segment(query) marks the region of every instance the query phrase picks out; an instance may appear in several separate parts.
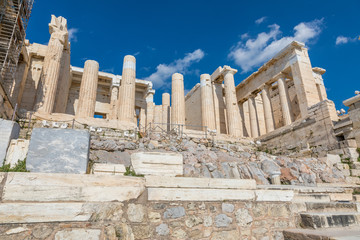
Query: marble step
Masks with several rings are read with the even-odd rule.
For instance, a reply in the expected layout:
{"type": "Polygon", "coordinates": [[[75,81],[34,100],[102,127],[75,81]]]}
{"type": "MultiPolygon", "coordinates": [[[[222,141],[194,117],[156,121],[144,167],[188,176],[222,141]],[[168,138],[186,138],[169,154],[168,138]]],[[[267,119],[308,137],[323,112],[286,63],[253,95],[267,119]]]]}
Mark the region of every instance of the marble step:
{"type": "Polygon", "coordinates": [[[340,202],[330,202],[326,203],[314,202],[307,202],[306,205],[307,212],[356,212],[358,211],[356,203],[340,202]]]}
{"type": "Polygon", "coordinates": [[[301,226],[304,228],[308,228],[315,229],[324,228],[345,227],[356,226],[360,226],[359,221],[360,223],[360,214],[356,212],[325,212],[327,213],[321,212],[309,212],[307,213],[302,213],[300,214],[301,220],[301,226]]]}
{"type": "Polygon", "coordinates": [[[356,227],[352,227],[354,228],[344,228],[322,229],[315,229],[317,230],[309,229],[295,229],[285,230],[283,231],[284,239],[289,240],[356,240],[360,239],[360,228],[356,227]]]}

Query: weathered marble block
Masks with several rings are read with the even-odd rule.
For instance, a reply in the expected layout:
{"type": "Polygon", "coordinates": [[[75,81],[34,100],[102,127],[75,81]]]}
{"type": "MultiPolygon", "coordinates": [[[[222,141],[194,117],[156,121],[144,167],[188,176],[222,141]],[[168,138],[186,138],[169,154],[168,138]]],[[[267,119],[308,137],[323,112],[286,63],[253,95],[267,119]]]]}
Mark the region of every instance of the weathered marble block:
{"type": "Polygon", "coordinates": [[[22,161],[26,158],[28,150],[29,144],[29,140],[23,139],[13,139],[11,141],[7,151],[6,160],[5,164],[10,164],[11,167],[15,167],[17,165],[18,161],[22,161]]]}
{"type": "Polygon", "coordinates": [[[92,172],[93,174],[102,175],[124,175],[124,174],[126,171],[125,165],[121,164],[107,164],[95,163],[92,168],[92,172]]]}
{"type": "Polygon", "coordinates": [[[20,130],[19,126],[16,122],[2,119],[0,119],[0,164],[2,165],[4,160],[6,156],[7,150],[11,140],[14,139],[18,138],[20,130]]]}
{"type": "Polygon", "coordinates": [[[26,165],[28,170],[32,172],[57,173],[86,173],[87,169],[89,156],[90,134],[84,130],[61,129],[35,128],[32,133],[29,148],[26,165]]]}
{"type": "Polygon", "coordinates": [[[138,153],[133,153],[131,156],[131,162],[136,174],[152,175],[163,176],[183,176],[183,156],[180,154],[172,153],[150,152],[140,152],[138,153]]]}

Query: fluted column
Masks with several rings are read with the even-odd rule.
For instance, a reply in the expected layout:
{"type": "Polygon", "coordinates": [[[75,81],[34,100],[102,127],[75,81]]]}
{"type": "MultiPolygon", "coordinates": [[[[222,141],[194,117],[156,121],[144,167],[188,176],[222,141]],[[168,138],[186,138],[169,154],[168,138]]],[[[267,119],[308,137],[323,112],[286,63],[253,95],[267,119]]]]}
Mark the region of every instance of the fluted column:
{"type": "MultiPolygon", "coordinates": [[[[202,74],[200,77],[200,84],[201,106],[202,126],[207,126],[207,128],[211,130],[216,130],[215,112],[213,98],[211,80],[211,76],[208,74],[202,74]]],[[[204,129],[205,131],[208,129],[204,129]]]]}
{"type": "Polygon", "coordinates": [[[176,73],[172,75],[172,84],[171,105],[171,124],[185,124],[185,103],[184,88],[183,75],[178,73],[176,73]]]}
{"type": "Polygon", "coordinates": [[[228,71],[226,68],[223,74],[224,78],[224,86],[225,94],[226,108],[228,127],[229,131],[229,135],[231,135],[235,137],[241,137],[243,136],[243,132],[241,127],[242,125],[242,121],[237,103],[236,92],[234,80],[234,75],[237,71],[238,70],[228,68],[230,69],[228,71]]]}
{"type": "Polygon", "coordinates": [[[266,84],[264,88],[261,93],[262,100],[263,102],[264,114],[266,130],[266,133],[268,133],[274,130],[274,124],[273,113],[271,103],[270,95],[269,90],[270,90],[270,86],[266,84]]]}
{"type": "Polygon", "coordinates": [[[165,124],[161,127],[165,130],[165,129],[168,130],[170,126],[168,125],[170,122],[170,94],[168,93],[163,93],[162,96],[162,123],[165,124]]]}
{"type": "Polygon", "coordinates": [[[90,117],[94,117],[96,100],[97,89],[98,81],[98,76],[99,64],[95,61],[91,60],[87,60],[85,63],[80,89],[79,97],[76,114],[76,117],[83,118],[90,117]]]}
{"type": "Polygon", "coordinates": [[[139,117],[140,118],[139,121],[139,125],[140,131],[143,131],[145,127],[146,123],[146,112],[144,108],[140,108],[139,117]]]}
{"type": "Polygon", "coordinates": [[[249,110],[250,120],[251,135],[254,139],[255,138],[259,136],[258,124],[257,119],[256,107],[255,98],[256,97],[252,96],[248,99],[249,110]]]}
{"type": "Polygon", "coordinates": [[[287,86],[285,77],[281,76],[278,79],[278,85],[280,100],[281,104],[282,112],[284,123],[285,126],[291,124],[292,120],[291,117],[291,113],[289,100],[287,90],[287,86]]]}
{"type": "Polygon", "coordinates": [[[118,119],[121,121],[134,122],[135,104],[135,90],[136,68],[136,60],[134,56],[128,55],[124,57],[123,70],[121,84],[119,90],[118,113],[118,119]]]}
{"type": "Polygon", "coordinates": [[[60,17],[56,18],[56,17],[52,15],[51,23],[49,25],[49,30],[51,35],[44,59],[44,65],[39,84],[37,91],[36,99],[34,107],[34,110],[43,113],[49,114],[53,112],[61,67],[61,61],[63,54],[64,46],[68,44],[68,38],[67,23],[66,19],[60,17]]]}
{"type": "Polygon", "coordinates": [[[110,102],[110,106],[109,119],[117,119],[117,104],[119,92],[119,87],[114,85],[112,85],[111,88],[110,102]]]}
{"type": "Polygon", "coordinates": [[[36,111],[49,114],[53,112],[54,105],[55,101],[61,64],[61,60],[63,52],[64,45],[60,39],[52,36],[48,46],[44,61],[44,69],[40,79],[40,84],[41,84],[40,88],[37,93],[36,101],[34,109],[36,111]]]}

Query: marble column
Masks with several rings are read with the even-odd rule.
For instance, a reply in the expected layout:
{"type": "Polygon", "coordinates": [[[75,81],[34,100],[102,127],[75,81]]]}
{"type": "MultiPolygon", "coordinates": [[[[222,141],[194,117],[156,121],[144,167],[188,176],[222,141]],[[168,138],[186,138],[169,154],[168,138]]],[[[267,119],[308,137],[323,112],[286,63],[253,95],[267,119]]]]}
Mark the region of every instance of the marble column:
{"type": "MultiPolygon", "coordinates": [[[[211,80],[211,76],[208,74],[202,74],[200,77],[200,84],[201,106],[202,126],[206,126],[207,128],[211,130],[215,130],[216,128],[215,112],[213,98],[211,80]]],[[[208,129],[202,129],[205,131],[208,129]]]]}
{"type": "Polygon", "coordinates": [[[49,114],[53,112],[56,95],[58,84],[61,68],[61,60],[63,55],[64,47],[68,42],[67,19],[60,17],[56,18],[56,17],[52,15],[51,23],[49,25],[49,29],[51,36],[46,52],[44,60],[44,65],[39,84],[37,91],[36,99],[34,107],[34,110],[42,113],[49,114]]]}
{"type": "Polygon", "coordinates": [[[147,103],[146,110],[146,128],[148,128],[153,127],[154,117],[154,107],[153,96],[155,92],[154,90],[148,90],[147,94],[146,95],[146,105],[147,103]]]}
{"type": "Polygon", "coordinates": [[[292,121],[291,116],[291,112],[288,94],[288,91],[285,77],[284,76],[280,76],[278,79],[278,84],[279,94],[282,112],[284,122],[284,126],[289,125],[290,125],[292,121]]]}
{"type": "Polygon", "coordinates": [[[118,119],[121,121],[134,122],[135,104],[135,90],[136,68],[136,60],[134,56],[128,55],[124,58],[122,78],[119,90],[118,111],[118,119]]]}
{"type": "Polygon", "coordinates": [[[185,124],[185,105],[184,86],[183,75],[179,73],[174,73],[172,76],[172,84],[171,105],[171,124],[185,124]]]}
{"type": "Polygon", "coordinates": [[[168,93],[163,93],[162,96],[162,123],[164,124],[162,128],[165,130],[169,130],[169,126],[170,127],[168,124],[170,123],[170,94],[168,93]]]}
{"type": "Polygon", "coordinates": [[[258,124],[257,119],[256,107],[255,98],[254,96],[251,96],[248,100],[249,111],[250,119],[251,137],[255,138],[259,136],[258,124]]]}
{"type": "Polygon", "coordinates": [[[65,113],[66,111],[69,93],[71,85],[72,79],[71,75],[70,56],[70,44],[67,44],[67,46],[64,46],[63,57],[62,55],[61,64],[60,75],[59,77],[55,103],[54,112],[59,113],[65,113]]]}
{"type": "Polygon", "coordinates": [[[162,122],[162,105],[155,105],[154,112],[154,126],[157,127],[157,130],[164,129],[165,129],[163,125],[161,124],[162,122]]]}
{"type": "Polygon", "coordinates": [[[225,68],[225,70],[223,74],[224,78],[225,101],[226,102],[227,124],[228,122],[229,135],[231,135],[235,137],[241,137],[243,136],[243,132],[241,127],[242,125],[242,121],[237,103],[236,92],[234,80],[234,74],[238,71],[230,68],[228,69],[225,68]]]}
{"type": "Polygon", "coordinates": [[[95,61],[91,60],[87,60],[85,63],[84,69],[81,82],[80,89],[79,98],[77,107],[76,116],[80,118],[94,117],[96,100],[98,80],[98,76],[99,64],[95,61]]]}
{"type": "Polygon", "coordinates": [[[140,108],[139,119],[140,117],[139,122],[139,127],[140,131],[144,131],[145,130],[146,120],[146,110],[144,108],[140,108]]]}
{"type": "Polygon", "coordinates": [[[263,104],[264,114],[266,130],[266,133],[268,133],[274,130],[274,124],[273,113],[271,104],[270,93],[270,86],[266,84],[263,89],[261,93],[262,100],[263,104]]]}
{"type": "Polygon", "coordinates": [[[117,86],[112,85],[110,89],[111,89],[110,102],[110,106],[109,119],[117,119],[117,107],[116,109],[117,104],[119,91],[119,87],[117,86]]]}
{"type": "Polygon", "coordinates": [[[153,128],[154,126],[153,127],[154,119],[154,109],[155,107],[153,102],[149,102],[147,103],[146,116],[146,126],[149,127],[153,128]]]}

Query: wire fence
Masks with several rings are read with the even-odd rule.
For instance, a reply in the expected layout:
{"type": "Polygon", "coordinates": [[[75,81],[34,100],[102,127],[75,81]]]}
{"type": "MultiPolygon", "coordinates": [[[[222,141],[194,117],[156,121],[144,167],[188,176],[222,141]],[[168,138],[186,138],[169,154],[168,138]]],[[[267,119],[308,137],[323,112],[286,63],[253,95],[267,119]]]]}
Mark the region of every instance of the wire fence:
{"type": "Polygon", "coordinates": [[[193,135],[197,135],[204,138],[208,138],[209,134],[212,135],[207,126],[197,125],[180,124],[162,123],[150,123],[147,125],[143,126],[139,123],[139,130],[141,134],[144,134],[149,135],[152,133],[161,133],[171,135],[176,135],[182,137],[188,137],[189,134],[193,135]]]}

